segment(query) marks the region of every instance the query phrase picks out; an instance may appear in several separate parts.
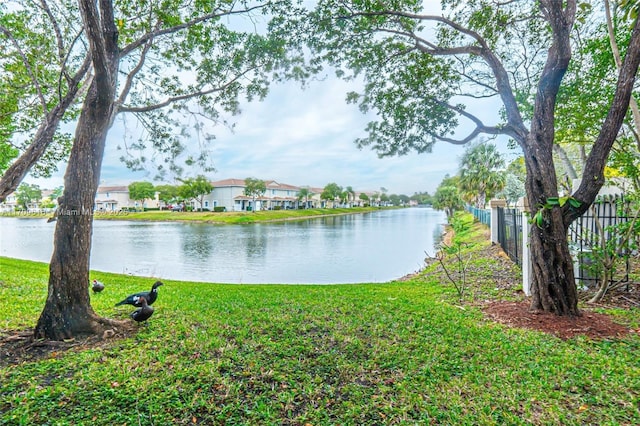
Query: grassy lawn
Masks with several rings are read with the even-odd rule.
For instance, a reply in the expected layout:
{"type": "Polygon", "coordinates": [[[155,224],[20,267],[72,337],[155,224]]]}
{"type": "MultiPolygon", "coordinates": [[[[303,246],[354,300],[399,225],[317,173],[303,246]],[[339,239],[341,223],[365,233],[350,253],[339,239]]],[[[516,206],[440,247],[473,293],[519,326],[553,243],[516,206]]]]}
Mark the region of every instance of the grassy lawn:
{"type": "Polygon", "coordinates": [[[366,208],[342,208],[320,209],[282,210],[274,210],[250,212],[245,211],[237,212],[181,212],[159,211],[133,212],[124,212],[121,214],[103,214],[96,212],[96,219],[129,220],[162,221],[193,221],[232,224],[238,224],[286,220],[305,219],[310,217],[349,214],[369,212],[379,210],[375,207],[368,207],[366,208]]]}
{"type": "MultiPolygon", "coordinates": [[[[153,318],[132,337],[107,339],[100,344],[51,353],[45,359],[14,365],[0,364],[0,424],[168,425],[173,424],[280,425],[379,425],[396,424],[499,425],[537,424],[543,425],[640,425],[640,337],[636,334],[620,340],[592,341],[582,337],[564,341],[544,333],[508,328],[485,319],[472,300],[460,302],[455,291],[433,264],[412,280],[382,284],[316,285],[234,285],[163,281],[153,318]]],[[[0,257],[0,334],[34,327],[47,293],[47,265],[0,257]]],[[[102,316],[124,319],[132,309],[112,305],[131,292],[148,289],[154,279],[94,272],[90,276],[106,283],[105,291],[91,296],[94,309],[102,316]]],[[[478,225],[459,223],[456,241],[470,243],[466,248],[470,254],[489,243],[479,238],[478,225]]],[[[514,291],[497,294],[489,276],[471,277],[472,297],[509,297],[514,291]]],[[[473,259],[488,269],[492,259],[473,259]]]]}
{"type": "MultiPolygon", "coordinates": [[[[128,220],[151,221],[163,221],[202,222],[226,224],[239,224],[291,220],[300,220],[314,217],[364,213],[381,210],[377,207],[356,207],[352,208],[337,208],[286,210],[274,210],[253,212],[249,211],[233,212],[173,212],[165,210],[161,211],[130,212],[126,211],[110,212],[94,212],[94,218],[101,220],[128,220]]],[[[44,218],[52,217],[53,213],[32,213],[17,212],[13,213],[1,213],[0,217],[21,217],[44,218]]],[[[384,209],[395,208],[397,207],[384,207],[384,209]]]]}

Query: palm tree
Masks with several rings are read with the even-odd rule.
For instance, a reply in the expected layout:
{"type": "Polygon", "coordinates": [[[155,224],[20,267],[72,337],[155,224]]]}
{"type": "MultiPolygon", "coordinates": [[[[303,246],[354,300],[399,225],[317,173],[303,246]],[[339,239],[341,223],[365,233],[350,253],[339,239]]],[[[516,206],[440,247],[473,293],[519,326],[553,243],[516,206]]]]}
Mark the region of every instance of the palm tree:
{"type": "Polygon", "coordinates": [[[349,203],[351,208],[353,206],[352,200],[355,201],[355,192],[351,186],[347,186],[345,190],[345,191],[347,195],[347,200],[349,203]]]}
{"type": "Polygon", "coordinates": [[[301,188],[297,196],[299,202],[303,199],[305,200],[304,206],[305,208],[309,208],[309,198],[315,194],[309,190],[311,189],[307,188],[301,188]]]}
{"type": "Polygon", "coordinates": [[[469,146],[462,158],[460,166],[460,191],[476,199],[474,203],[477,208],[484,209],[487,198],[491,197],[504,188],[505,182],[505,178],[502,170],[505,166],[504,160],[495,145],[481,142],[469,146]]]}

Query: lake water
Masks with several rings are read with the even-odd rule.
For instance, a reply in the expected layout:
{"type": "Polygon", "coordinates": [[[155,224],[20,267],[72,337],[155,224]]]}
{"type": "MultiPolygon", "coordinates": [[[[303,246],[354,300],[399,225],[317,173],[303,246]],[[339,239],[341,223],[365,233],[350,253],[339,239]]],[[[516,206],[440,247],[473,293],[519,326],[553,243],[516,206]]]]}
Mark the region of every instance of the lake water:
{"type": "MultiPolygon", "coordinates": [[[[226,283],[295,283],[310,284],[386,282],[419,270],[424,264],[425,254],[434,255],[434,246],[439,242],[446,220],[444,213],[427,208],[409,208],[277,223],[234,225],[190,224],[171,222],[94,221],[91,269],[102,271],[180,280],[226,283]]],[[[0,256],[49,262],[53,251],[53,236],[55,223],[46,223],[46,219],[20,218],[0,218],[0,256]]]]}

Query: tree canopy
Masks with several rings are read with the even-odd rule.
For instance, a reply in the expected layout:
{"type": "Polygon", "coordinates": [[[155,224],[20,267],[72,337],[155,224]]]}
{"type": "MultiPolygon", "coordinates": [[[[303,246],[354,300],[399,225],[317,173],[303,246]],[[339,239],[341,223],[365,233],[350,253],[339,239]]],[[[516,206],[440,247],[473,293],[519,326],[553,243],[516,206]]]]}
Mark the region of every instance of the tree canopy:
{"type": "Polygon", "coordinates": [[[210,194],[214,187],[204,175],[199,175],[195,178],[181,179],[182,185],[178,189],[178,194],[185,199],[192,199],[197,200],[200,206],[201,211],[204,207],[204,197],[209,194],[210,194]]]}
{"type": "Polygon", "coordinates": [[[336,183],[333,182],[326,185],[323,189],[322,193],[320,194],[320,198],[324,200],[328,200],[333,201],[340,199],[343,195],[343,188],[336,183]]]}
{"type": "Polygon", "coordinates": [[[247,196],[252,198],[254,212],[256,209],[256,199],[262,196],[266,191],[266,183],[262,180],[255,178],[249,177],[245,179],[245,185],[244,194],[247,196]]]}
{"type": "Polygon", "coordinates": [[[432,199],[433,208],[439,210],[445,211],[448,218],[453,217],[455,211],[462,209],[464,207],[464,203],[458,189],[458,185],[459,177],[450,177],[448,174],[439,185],[432,199]]]}
{"type": "MultiPolygon", "coordinates": [[[[181,175],[186,167],[196,166],[206,171],[211,169],[209,155],[213,134],[209,129],[216,125],[229,125],[233,115],[238,114],[241,99],[263,99],[270,83],[287,77],[296,78],[304,76],[306,72],[301,59],[290,55],[283,34],[269,30],[267,15],[283,19],[296,9],[285,0],[277,0],[251,4],[247,2],[204,2],[186,3],[181,0],[166,0],[161,7],[155,2],[109,2],[108,6],[113,12],[117,32],[119,76],[114,94],[114,107],[110,114],[110,125],[119,120],[127,134],[125,139],[109,141],[123,152],[121,159],[133,170],[146,168],[155,170],[158,178],[181,175]],[[202,142],[194,149],[188,147],[187,142],[196,139],[202,142]],[[245,18],[254,21],[255,25],[247,24],[245,18]]],[[[12,162],[0,180],[0,201],[13,191],[29,171],[48,175],[59,161],[68,158],[73,137],[61,123],[76,123],[80,105],[95,74],[95,65],[86,44],[85,23],[75,0],[43,0],[40,7],[33,7],[31,0],[10,0],[0,5],[0,37],[4,42],[2,87],[11,87],[11,97],[0,97],[0,164],[12,162]],[[16,149],[20,156],[14,160],[16,149]]]]}
{"type": "Polygon", "coordinates": [[[477,208],[484,209],[486,204],[487,200],[495,196],[505,186],[504,165],[504,160],[502,156],[498,151],[496,145],[489,143],[474,143],[468,146],[460,162],[460,190],[470,199],[472,199],[474,204],[477,208]]]}
{"type": "Polygon", "coordinates": [[[178,187],[174,185],[163,184],[161,185],[157,185],[154,189],[158,192],[158,196],[160,200],[167,204],[174,202],[178,197],[178,187]]]}
{"type": "Polygon", "coordinates": [[[305,208],[307,208],[309,203],[309,198],[310,198],[315,194],[308,188],[301,188],[298,192],[297,197],[298,201],[300,201],[304,200],[305,204],[304,203],[305,208]]]}
{"type": "MultiPolygon", "coordinates": [[[[335,68],[339,76],[364,81],[363,91],[349,94],[347,99],[375,118],[366,126],[366,136],[355,140],[358,146],[371,148],[383,156],[430,152],[435,142],[463,144],[476,140],[479,136],[492,137],[504,135],[512,139],[523,151],[527,174],[525,186],[533,214],[550,199],[558,198],[558,185],[553,155],[558,107],[567,71],[572,63],[573,35],[583,28],[583,23],[604,22],[602,13],[576,1],[501,2],[486,0],[468,2],[442,1],[443,13],[438,15],[423,12],[424,3],[405,0],[389,3],[362,2],[358,0],[320,0],[304,22],[312,51],[335,68]],[[481,109],[501,111],[494,123],[481,116],[481,109]],[[469,105],[483,103],[472,110],[469,105]]],[[[590,141],[590,152],[584,167],[585,178],[571,196],[575,202],[539,211],[546,216],[543,228],[531,234],[531,246],[533,259],[532,308],[553,312],[560,315],[579,315],[572,260],[566,240],[568,226],[589,208],[603,184],[606,161],[626,115],[640,61],[640,30],[635,19],[622,38],[624,56],[604,106],[597,134],[590,141]]],[[[580,94],[589,93],[582,87],[575,87],[580,94]]]]}
{"type": "Polygon", "coordinates": [[[138,182],[132,182],[128,187],[129,193],[129,197],[133,200],[140,201],[141,205],[140,208],[144,207],[144,202],[146,199],[150,199],[154,198],[155,194],[155,189],[153,184],[149,182],[143,181],[138,182]]]}
{"type": "Polygon", "coordinates": [[[31,184],[23,183],[18,188],[16,192],[16,200],[19,205],[25,210],[29,208],[30,204],[34,203],[38,203],[42,198],[42,191],[39,186],[35,184],[31,184]]]}

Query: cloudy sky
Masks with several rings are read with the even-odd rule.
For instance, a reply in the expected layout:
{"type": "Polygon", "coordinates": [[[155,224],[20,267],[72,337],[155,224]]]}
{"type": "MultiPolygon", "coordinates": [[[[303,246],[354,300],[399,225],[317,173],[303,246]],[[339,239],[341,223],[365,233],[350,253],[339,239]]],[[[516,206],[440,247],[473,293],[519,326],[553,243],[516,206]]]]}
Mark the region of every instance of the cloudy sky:
{"type": "MultiPolygon", "coordinates": [[[[241,116],[234,117],[236,125],[234,132],[222,127],[210,130],[217,135],[209,147],[216,172],[206,174],[211,181],[233,178],[243,179],[251,177],[299,186],[323,187],[332,181],[343,187],[350,186],[357,191],[379,191],[382,186],[391,193],[411,195],[416,192],[434,192],[446,174],[455,175],[465,147],[437,142],[432,153],[380,159],[375,152],[368,149],[360,150],[353,144],[356,138],[366,136],[365,126],[373,117],[363,115],[356,105],[345,103],[346,93],[360,88],[330,76],[312,82],[304,90],[295,82],[274,85],[264,101],[244,104],[241,116]]],[[[123,153],[116,148],[123,143],[124,127],[121,121],[117,121],[109,134],[101,176],[101,185],[126,185],[133,181],[145,180],[152,181],[153,173],[131,172],[118,160],[123,153]]],[[[58,173],[49,179],[35,179],[29,176],[24,182],[39,184],[42,189],[61,186],[66,165],[62,164],[58,173]]],[[[489,124],[496,123],[498,103],[469,108],[489,124]]],[[[518,154],[506,150],[506,139],[496,142],[508,161],[518,154]]],[[[187,174],[193,176],[200,174],[200,170],[187,170],[187,174]]],[[[461,127],[461,135],[469,128],[461,127]]]]}
{"type": "MultiPolygon", "coordinates": [[[[245,104],[241,116],[235,117],[237,128],[232,132],[222,127],[214,129],[217,137],[210,146],[215,173],[208,173],[210,180],[253,177],[299,186],[323,187],[332,181],[343,187],[350,186],[359,191],[379,191],[382,186],[391,193],[411,195],[416,192],[427,191],[432,194],[446,174],[455,175],[465,147],[437,142],[431,154],[414,154],[380,159],[375,152],[368,149],[359,150],[354,143],[355,138],[366,136],[364,129],[370,118],[363,115],[356,106],[345,102],[345,94],[354,87],[340,80],[329,78],[313,82],[303,91],[297,83],[274,85],[265,101],[245,104]]],[[[110,131],[101,176],[102,185],[124,185],[137,180],[152,180],[153,174],[130,171],[118,160],[123,153],[115,148],[123,143],[124,127],[119,120],[110,131]]],[[[43,189],[62,185],[65,165],[61,164],[59,172],[49,179],[26,178],[25,182],[38,184],[43,189]]],[[[497,111],[479,108],[479,115],[491,122],[497,111]]],[[[506,142],[499,140],[498,145],[510,160],[517,154],[506,149],[506,142]]],[[[193,175],[200,174],[198,170],[186,171],[193,175]]]]}

